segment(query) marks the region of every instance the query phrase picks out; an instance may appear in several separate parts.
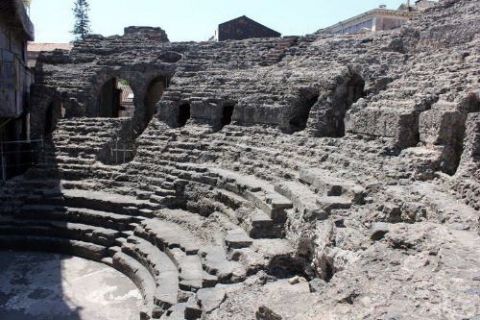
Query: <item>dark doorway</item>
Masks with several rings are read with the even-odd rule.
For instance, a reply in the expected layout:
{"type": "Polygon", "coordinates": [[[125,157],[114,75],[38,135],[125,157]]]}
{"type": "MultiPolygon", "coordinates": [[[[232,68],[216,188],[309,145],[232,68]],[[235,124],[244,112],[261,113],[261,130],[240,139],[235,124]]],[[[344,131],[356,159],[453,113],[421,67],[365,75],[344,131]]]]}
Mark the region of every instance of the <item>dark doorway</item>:
{"type": "Polygon", "coordinates": [[[226,104],[223,108],[223,112],[222,116],[221,125],[222,128],[227,125],[231,124],[233,114],[235,107],[235,105],[233,104],[226,104]]]}
{"type": "Polygon", "coordinates": [[[149,86],[146,94],[144,103],[145,107],[145,123],[148,123],[152,118],[156,112],[156,105],[161,98],[167,86],[167,79],[164,77],[157,77],[151,82],[149,86]]]}
{"type": "Polygon", "coordinates": [[[44,132],[45,136],[48,136],[49,135],[55,130],[56,124],[53,118],[54,114],[54,103],[51,103],[47,108],[45,116],[45,125],[44,132]]]}
{"type": "MultiPolygon", "coordinates": [[[[345,97],[343,99],[341,96],[338,102],[338,106],[335,106],[335,113],[336,137],[343,137],[345,134],[345,125],[344,120],[347,112],[356,101],[365,96],[364,91],[365,86],[365,82],[358,74],[354,74],[352,78],[347,82],[346,87],[345,97]]],[[[344,94],[343,90],[340,91],[344,94]]]]}
{"type": "Polygon", "coordinates": [[[292,133],[305,130],[306,128],[310,112],[312,108],[318,100],[319,96],[317,95],[310,98],[306,98],[302,101],[300,106],[296,109],[294,114],[289,122],[290,129],[290,133],[292,133]]]}
{"type": "Polygon", "coordinates": [[[133,92],[127,80],[113,78],[104,84],[101,89],[97,99],[97,105],[96,116],[109,118],[126,117],[132,116],[134,108],[134,99],[133,92]]]}
{"type": "Polygon", "coordinates": [[[185,104],[180,105],[179,109],[178,114],[177,122],[179,127],[181,127],[185,126],[187,122],[190,118],[191,114],[190,113],[190,105],[187,103],[183,103],[185,104]]]}
{"type": "Polygon", "coordinates": [[[58,101],[54,101],[49,104],[49,105],[46,110],[45,115],[45,119],[44,136],[48,136],[53,133],[53,132],[56,128],[59,119],[64,117],[64,109],[62,104],[58,101]]]}

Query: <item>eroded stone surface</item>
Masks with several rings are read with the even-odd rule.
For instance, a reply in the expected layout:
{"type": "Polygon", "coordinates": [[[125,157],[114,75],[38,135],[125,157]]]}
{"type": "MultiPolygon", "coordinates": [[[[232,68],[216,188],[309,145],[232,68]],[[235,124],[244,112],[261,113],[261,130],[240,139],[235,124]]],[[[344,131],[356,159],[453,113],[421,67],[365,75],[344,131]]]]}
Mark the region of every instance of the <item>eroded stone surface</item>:
{"type": "Polygon", "coordinates": [[[393,319],[474,319],[480,315],[479,276],[480,133],[479,60],[480,0],[444,0],[401,29],[383,33],[331,37],[324,35],[224,42],[170,43],[163,31],[155,29],[130,29],[126,36],[92,36],[77,44],[70,54],[57,52],[40,56],[32,113],[34,135],[42,134],[45,107],[53,100],[63,101],[67,119],[60,119],[43,155],[46,160],[1,189],[0,248],[54,251],[101,261],[125,273],[138,287],[143,299],[141,319],[300,319],[393,319]],[[100,86],[113,76],[128,79],[137,98],[133,119],[94,118],[100,86]],[[164,80],[163,95],[154,107],[145,104],[152,79],[164,80]],[[113,152],[119,141],[133,151],[123,158],[113,152]]]}

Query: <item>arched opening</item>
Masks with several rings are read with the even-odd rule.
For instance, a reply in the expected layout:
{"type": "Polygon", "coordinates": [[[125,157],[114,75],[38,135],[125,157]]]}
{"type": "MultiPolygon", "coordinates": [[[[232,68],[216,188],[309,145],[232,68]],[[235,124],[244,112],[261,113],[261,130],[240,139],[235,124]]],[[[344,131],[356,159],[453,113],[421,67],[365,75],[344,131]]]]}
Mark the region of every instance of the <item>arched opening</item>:
{"type": "Polygon", "coordinates": [[[335,109],[335,127],[336,137],[343,137],[345,134],[345,116],[347,112],[356,101],[365,96],[365,82],[358,74],[354,74],[350,80],[346,84],[345,88],[340,88],[340,94],[343,95],[336,100],[338,105],[335,109]]]}
{"type": "Polygon", "coordinates": [[[113,78],[103,84],[97,99],[96,117],[114,118],[121,117],[129,117],[133,116],[134,108],[134,94],[127,80],[113,78]]]}
{"type": "Polygon", "coordinates": [[[145,121],[147,124],[156,112],[156,105],[162,96],[168,84],[168,80],[166,77],[160,76],[151,81],[147,90],[144,103],[145,107],[145,121]]]}
{"type": "Polygon", "coordinates": [[[53,133],[53,132],[56,128],[59,119],[64,117],[65,115],[65,110],[62,103],[58,101],[52,101],[48,106],[45,113],[44,132],[44,136],[48,136],[53,133]]]}
{"type": "Polygon", "coordinates": [[[289,132],[292,133],[305,130],[306,128],[310,112],[312,108],[317,102],[319,98],[319,95],[315,95],[311,97],[306,97],[302,99],[299,106],[295,110],[295,112],[289,121],[289,132]]]}
{"type": "Polygon", "coordinates": [[[182,127],[186,125],[188,120],[189,118],[190,120],[190,104],[186,103],[182,103],[178,109],[178,113],[177,122],[179,127],[182,127]]]}
{"type": "Polygon", "coordinates": [[[233,113],[235,108],[235,104],[231,103],[228,103],[224,105],[222,113],[221,126],[222,128],[230,124],[231,124],[232,120],[233,113]]]}
{"type": "Polygon", "coordinates": [[[186,103],[184,103],[179,106],[179,107],[177,119],[178,126],[181,127],[185,126],[191,115],[190,110],[190,104],[186,103]]]}

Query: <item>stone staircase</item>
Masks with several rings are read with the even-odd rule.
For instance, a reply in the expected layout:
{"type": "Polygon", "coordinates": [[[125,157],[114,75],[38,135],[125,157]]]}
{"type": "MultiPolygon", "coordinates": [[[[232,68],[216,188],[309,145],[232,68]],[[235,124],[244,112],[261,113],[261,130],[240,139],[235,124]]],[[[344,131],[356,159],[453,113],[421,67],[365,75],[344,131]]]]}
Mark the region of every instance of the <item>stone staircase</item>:
{"type": "Polygon", "coordinates": [[[167,132],[152,139],[152,130],[166,130],[161,125],[149,128],[139,140],[139,156],[132,162],[119,166],[102,165],[97,160],[98,156],[116,133],[120,121],[101,121],[96,119],[61,120],[46,156],[51,160],[34,167],[25,175],[9,181],[0,194],[2,202],[0,218],[0,248],[5,249],[46,251],[73,255],[105,263],[127,275],[140,289],[144,303],[140,312],[142,319],[196,319],[202,317],[202,299],[196,293],[204,289],[214,290],[217,284],[230,285],[244,281],[247,276],[261,270],[269,270],[276,256],[293,256],[294,251],[285,238],[284,226],[287,210],[293,206],[290,201],[276,192],[269,182],[227,170],[181,161],[181,156],[170,158],[174,152],[161,156],[166,146],[177,139],[176,132],[167,132]],[[208,211],[196,202],[211,199],[208,211]],[[110,134],[96,134],[103,125],[110,134]],[[185,210],[169,209],[183,206],[185,210]]]}
{"type": "Polygon", "coordinates": [[[212,163],[226,169],[239,172],[244,175],[254,175],[260,179],[270,181],[285,179],[295,179],[301,166],[314,166],[327,170],[333,170],[342,175],[350,175],[354,172],[357,179],[361,179],[359,175],[367,177],[385,177],[385,172],[389,172],[391,180],[405,179],[415,175],[423,163],[421,159],[418,159],[418,168],[411,167],[411,162],[408,158],[388,155],[389,151],[380,141],[366,141],[355,139],[313,138],[300,135],[287,135],[274,128],[259,126],[246,127],[234,125],[227,125],[220,132],[198,134],[194,127],[181,129],[161,129],[155,133],[160,144],[154,146],[149,143],[143,146],[140,141],[136,162],[130,166],[145,166],[145,163],[157,163],[163,166],[167,161],[173,163],[212,163]]]}
{"type": "MultiPolygon", "coordinates": [[[[2,203],[8,202],[11,206],[3,205],[0,223],[0,248],[5,249],[48,251],[78,256],[105,263],[128,275],[139,288],[144,299],[144,306],[140,313],[144,319],[165,317],[179,308],[184,307],[183,319],[195,319],[201,317],[202,309],[194,293],[203,288],[213,288],[217,283],[230,284],[244,281],[247,274],[262,268],[267,270],[269,261],[275,257],[268,252],[279,243],[270,242],[268,246],[260,239],[257,244],[240,226],[220,217],[209,219],[187,212],[171,211],[156,203],[134,197],[98,191],[65,188],[68,182],[55,185],[53,180],[48,188],[47,181],[43,181],[43,188],[39,188],[41,182],[25,184],[18,180],[10,195],[2,194],[2,203]],[[243,256],[257,252],[263,245],[264,266],[251,265],[242,260],[243,256]],[[207,220],[215,224],[219,241],[208,241],[204,236],[210,229],[201,230],[207,220]],[[182,215],[187,217],[189,227],[182,223],[182,215]]],[[[271,215],[271,220],[262,215],[266,221],[259,226],[256,220],[252,221],[252,235],[272,230],[262,231],[276,221],[283,221],[281,206],[290,206],[273,200],[269,204],[262,202],[268,196],[250,186],[252,200],[259,201],[271,215]]],[[[230,175],[224,183],[234,183],[230,175]]],[[[281,254],[292,254],[294,249],[290,250],[281,254]]],[[[245,181],[237,185],[245,188],[245,181]]],[[[284,242],[283,238],[275,241],[284,242]]]]}

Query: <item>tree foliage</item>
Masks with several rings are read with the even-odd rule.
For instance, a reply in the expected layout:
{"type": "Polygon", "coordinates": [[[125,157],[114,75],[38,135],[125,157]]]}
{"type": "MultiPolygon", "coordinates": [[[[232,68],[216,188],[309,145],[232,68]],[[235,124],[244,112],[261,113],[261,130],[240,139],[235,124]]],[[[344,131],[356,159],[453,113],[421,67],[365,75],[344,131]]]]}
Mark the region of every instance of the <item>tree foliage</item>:
{"type": "Polygon", "coordinates": [[[75,36],[77,40],[83,39],[91,32],[90,25],[90,21],[88,13],[89,11],[89,5],[87,0],[75,0],[73,11],[75,20],[74,27],[72,32],[75,36]]]}

